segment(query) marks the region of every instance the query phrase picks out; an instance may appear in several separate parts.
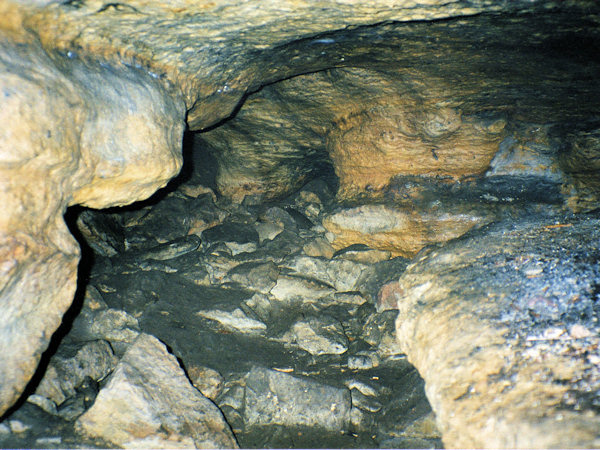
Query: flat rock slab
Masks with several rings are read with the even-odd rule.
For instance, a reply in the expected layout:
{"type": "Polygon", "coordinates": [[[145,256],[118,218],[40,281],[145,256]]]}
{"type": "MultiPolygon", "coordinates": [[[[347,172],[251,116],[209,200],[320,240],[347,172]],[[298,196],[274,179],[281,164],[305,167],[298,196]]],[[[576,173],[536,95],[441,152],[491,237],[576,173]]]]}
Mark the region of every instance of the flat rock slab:
{"type": "Polygon", "coordinates": [[[402,348],[425,379],[427,395],[434,410],[447,447],[531,448],[596,447],[600,445],[600,363],[599,306],[600,259],[599,238],[600,220],[597,214],[563,217],[548,217],[492,225],[446,245],[426,251],[409,266],[395,287],[398,299],[397,335],[402,348]]]}
{"type": "Polygon", "coordinates": [[[168,353],[165,345],[151,335],[141,334],[121,360],[106,385],[99,393],[94,404],[78,421],[78,426],[88,434],[102,438],[123,448],[233,448],[237,446],[230,429],[217,407],[192,386],[174,356],[168,353]]]}
{"type": "Polygon", "coordinates": [[[246,378],[245,409],[245,420],[248,426],[261,426],[274,424],[317,427],[322,429],[342,432],[347,430],[350,422],[351,397],[348,390],[325,385],[306,378],[300,378],[281,372],[257,367],[251,370],[246,378]],[[265,397],[264,392],[269,392],[265,397]]]}

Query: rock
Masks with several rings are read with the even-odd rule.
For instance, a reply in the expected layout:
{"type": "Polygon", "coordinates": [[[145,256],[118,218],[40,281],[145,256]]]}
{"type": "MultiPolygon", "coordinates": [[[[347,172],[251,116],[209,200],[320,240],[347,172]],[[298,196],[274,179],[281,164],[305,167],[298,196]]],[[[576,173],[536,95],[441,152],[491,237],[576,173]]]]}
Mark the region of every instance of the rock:
{"type": "Polygon", "coordinates": [[[185,236],[157,246],[150,249],[140,254],[135,255],[135,259],[140,260],[156,260],[161,261],[173,259],[194,251],[200,246],[200,238],[194,235],[185,236]]]}
{"type": "Polygon", "coordinates": [[[17,4],[3,1],[1,15],[12,19],[1,20],[2,54],[0,87],[5,94],[1,117],[5,126],[0,136],[2,166],[0,193],[6,213],[0,223],[1,301],[6,312],[0,322],[0,334],[5,352],[0,374],[0,413],[4,412],[18,397],[34,372],[41,355],[73,299],[79,251],[64,222],[63,215],[68,205],[80,204],[98,208],[120,205],[146,198],[176,174],[182,164],[179,149],[184,126],[184,106],[181,101],[168,95],[155,80],[127,67],[114,68],[61,55],[54,59],[40,47],[39,41],[18,26],[7,25],[23,17],[17,4]]]}
{"type": "Polygon", "coordinates": [[[257,223],[255,227],[259,236],[259,241],[261,244],[266,240],[272,240],[280,234],[284,230],[283,226],[273,223],[257,223]]]}
{"type": "Polygon", "coordinates": [[[432,249],[418,257],[400,278],[397,329],[400,345],[425,379],[427,395],[435,412],[445,445],[449,447],[593,447],[598,445],[599,420],[587,398],[600,388],[600,373],[587,356],[598,343],[597,291],[594,287],[600,277],[598,269],[598,217],[583,216],[551,216],[523,219],[520,223],[502,222],[438,249],[432,249]],[[594,330],[593,336],[574,340],[566,331],[574,329],[594,330]]]}
{"type": "Polygon", "coordinates": [[[382,286],[377,296],[377,300],[376,305],[378,313],[379,312],[392,309],[398,309],[398,298],[403,295],[402,289],[398,281],[394,281],[386,284],[382,286]]]}
{"type": "Polygon", "coordinates": [[[364,351],[358,353],[354,355],[348,356],[347,366],[351,370],[368,370],[377,367],[380,363],[380,359],[376,352],[368,352],[364,351]]]}
{"type": "Polygon", "coordinates": [[[122,353],[119,348],[132,342],[136,338],[139,333],[139,327],[138,320],[123,310],[109,308],[102,298],[101,294],[92,286],[87,286],[83,304],[80,312],[73,322],[71,329],[66,339],[70,342],[78,344],[85,342],[97,340],[109,341],[113,350],[120,356],[122,353]]]}
{"type": "Polygon", "coordinates": [[[447,241],[460,236],[476,226],[480,226],[490,222],[491,218],[480,214],[459,211],[455,212],[433,209],[416,213],[412,211],[385,205],[365,205],[354,208],[344,209],[325,217],[323,223],[326,229],[335,234],[335,239],[332,244],[334,248],[341,249],[353,244],[364,244],[370,247],[390,252],[397,256],[413,256],[421,249],[427,245],[434,243],[447,241]]]}
{"type": "Polygon", "coordinates": [[[317,237],[304,245],[303,250],[306,255],[310,257],[323,257],[327,259],[331,259],[334,255],[335,251],[328,241],[322,237],[317,237]]]}
{"type": "Polygon", "coordinates": [[[351,392],[352,405],[357,408],[363,411],[371,413],[375,413],[381,410],[382,406],[379,402],[365,395],[360,391],[356,389],[352,389],[351,392]]]}
{"type": "MultiPolygon", "coordinates": [[[[236,0],[177,4],[131,0],[117,3],[0,0],[0,90],[4,96],[0,150],[0,201],[7,212],[0,221],[0,293],[4,314],[0,322],[0,337],[7,352],[0,370],[0,415],[19,397],[75,294],[78,249],[62,219],[68,205],[80,204],[98,208],[121,205],[147,198],[180,170],[183,128],[204,131],[192,151],[202,166],[219,157],[210,185],[239,202],[209,213],[184,211],[185,195],[162,191],[167,202],[149,214],[135,212],[125,223],[124,249],[140,251],[212,229],[225,218],[251,226],[259,209],[249,210],[256,201],[284,196],[316,176],[329,176],[345,211],[388,206],[409,225],[400,230],[368,231],[372,222],[383,223],[380,211],[360,221],[358,230],[334,229],[336,249],[360,242],[395,255],[413,255],[424,246],[454,238],[499,216],[520,220],[515,210],[530,202],[526,214],[569,207],[576,211],[591,211],[598,207],[598,100],[596,6],[592,2],[518,1],[378,1],[362,5],[339,2],[323,5],[271,2],[258,9],[236,0]],[[160,228],[142,232],[142,225],[160,228]]],[[[142,317],[165,297],[198,286],[168,281],[179,276],[175,259],[205,256],[195,250],[168,260],[118,261],[120,237],[115,235],[95,248],[114,259],[98,258],[103,270],[91,278],[114,311],[124,310],[121,345],[136,334],[130,317],[142,317]],[[115,274],[123,275],[122,281],[110,282],[115,274]]],[[[204,249],[223,243],[228,251],[207,255],[206,269],[196,275],[180,275],[197,284],[221,283],[235,265],[265,259],[278,263],[300,251],[305,237],[317,232],[327,200],[314,189],[287,211],[299,230],[267,231],[242,243],[235,240],[208,242],[204,249]]],[[[564,314],[564,303],[540,294],[528,298],[523,310],[537,320],[556,321],[564,314]]],[[[592,339],[572,324],[555,324],[525,335],[538,344],[544,340],[592,339]]],[[[281,274],[270,299],[300,301],[302,296],[292,294],[293,283],[278,283],[290,274],[281,274]]],[[[523,276],[543,279],[549,266],[537,261],[519,264],[523,276]]],[[[347,292],[355,289],[342,269],[338,281],[324,284],[347,292]]],[[[88,234],[109,236],[107,228],[96,224],[87,228],[88,234]]],[[[387,334],[379,342],[387,355],[395,352],[387,334]]],[[[327,287],[313,284],[311,295],[318,300],[327,287]]],[[[72,411],[81,410],[81,396],[77,396],[72,411]]],[[[294,285],[309,293],[309,282],[294,285]]],[[[588,323],[581,326],[593,335],[596,330],[588,323]]]]}
{"type": "Polygon", "coordinates": [[[255,334],[264,334],[267,328],[266,324],[258,320],[249,318],[241,309],[237,308],[230,312],[217,309],[209,310],[202,310],[197,313],[198,315],[207,319],[215,321],[228,330],[244,333],[255,334]]]}
{"type": "Polygon", "coordinates": [[[136,448],[142,446],[150,446],[154,448],[232,448],[237,446],[229,428],[216,406],[198,392],[188,381],[174,356],[168,353],[166,347],[155,338],[142,333],[121,360],[112,375],[98,395],[94,404],[77,422],[79,428],[85,433],[103,438],[115,445],[127,448],[136,448]]]}
{"type": "Polygon", "coordinates": [[[280,275],[275,286],[271,289],[270,294],[277,300],[286,302],[299,301],[314,301],[333,293],[334,289],[329,285],[316,280],[299,276],[289,275],[280,275]]]}
{"type": "Polygon", "coordinates": [[[188,369],[188,375],[194,386],[206,397],[213,401],[219,396],[223,388],[224,379],[218,371],[207,367],[197,366],[193,366],[188,369]]]}
{"type": "Polygon", "coordinates": [[[363,328],[362,337],[364,341],[377,348],[378,353],[383,359],[403,354],[402,348],[396,338],[395,325],[395,321],[397,314],[395,310],[390,310],[379,313],[373,314],[365,321],[363,328]]]}
{"type": "Polygon", "coordinates": [[[286,338],[297,345],[302,349],[313,355],[334,354],[341,354],[346,352],[348,348],[348,340],[340,323],[331,317],[323,316],[316,318],[311,318],[294,323],[289,332],[284,339],[286,338]]]}
{"type": "Polygon", "coordinates": [[[38,394],[33,394],[27,397],[27,402],[31,403],[37,406],[46,412],[53,415],[58,415],[57,405],[54,401],[48,398],[38,394]]]}
{"type": "Polygon", "coordinates": [[[92,341],[78,348],[73,356],[67,357],[57,354],[52,358],[44,376],[37,387],[35,393],[40,396],[52,400],[58,407],[66,400],[76,396],[78,390],[88,379],[99,381],[109,375],[117,364],[117,360],[110,345],[105,341],[92,341]]]}
{"type": "Polygon", "coordinates": [[[233,255],[245,252],[252,252],[256,250],[259,240],[258,234],[253,226],[239,223],[228,222],[202,231],[202,239],[205,246],[206,247],[215,242],[223,242],[229,248],[233,255]]]}
{"type": "Polygon", "coordinates": [[[297,231],[298,227],[295,220],[288,212],[281,208],[277,207],[270,207],[263,213],[259,216],[259,220],[260,220],[266,223],[271,223],[292,231],[297,231]]]}
{"type": "Polygon", "coordinates": [[[291,426],[306,426],[341,432],[347,430],[349,425],[351,404],[350,394],[348,390],[325,385],[305,378],[298,378],[282,372],[254,367],[246,377],[246,383],[244,407],[244,418],[246,426],[253,427],[277,424],[291,426]]]}
{"type": "Polygon", "coordinates": [[[119,223],[117,218],[110,214],[95,214],[90,210],[82,210],[77,217],[77,227],[84,237],[87,244],[98,254],[108,257],[112,257],[125,250],[125,239],[123,233],[122,224],[119,223]]]}
{"type": "Polygon", "coordinates": [[[344,384],[352,391],[358,391],[363,395],[369,397],[373,397],[377,396],[378,392],[377,388],[370,385],[361,381],[353,379],[349,379],[351,380],[346,380],[344,384]]]}
{"type": "Polygon", "coordinates": [[[373,269],[367,265],[362,264],[346,260],[328,260],[299,255],[289,259],[286,265],[288,268],[299,274],[317,279],[334,287],[339,291],[353,291],[366,279],[372,274],[373,269]]]}
{"type": "Polygon", "coordinates": [[[359,244],[355,244],[335,252],[334,257],[336,258],[348,260],[359,263],[366,264],[372,264],[391,259],[391,252],[387,251],[372,249],[367,246],[359,244]]]}
{"type": "Polygon", "coordinates": [[[269,293],[278,281],[279,269],[273,262],[260,263],[250,262],[248,263],[243,263],[233,268],[227,275],[226,279],[236,282],[249,289],[265,294],[269,293]]]}
{"type": "Polygon", "coordinates": [[[360,306],[364,304],[367,300],[361,293],[354,291],[348,291],[346,292],[334,292],[332,299],[334,304],[343,304],[356,306],[360,306]]]}

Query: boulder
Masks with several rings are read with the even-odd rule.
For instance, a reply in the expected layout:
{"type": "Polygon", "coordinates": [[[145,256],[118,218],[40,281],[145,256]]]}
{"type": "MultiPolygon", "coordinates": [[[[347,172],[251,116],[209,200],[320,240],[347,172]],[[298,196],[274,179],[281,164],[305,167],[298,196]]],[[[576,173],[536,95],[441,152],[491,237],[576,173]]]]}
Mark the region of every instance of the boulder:
{"type": "Polygon", "coordinates": [[[141,334],[125,354],[98,395],[93,406],[78,419],[77,424],[82,431],[124,448],[150,447],[155,448],[237,448],[235,440],[219,409],[209,400],[193,387],[174,356],[168,353],[166,346],[151,335],[141,334]]]}
{"type": "Polygon", "coordinates": [[[599,322],[598,311],[599,252],[597,243],[600,222],[597,215],[575,217],[544,217],[526,220],[518,224],[503,222],[438,248],[426,250],[409,266],[396,285],[398,310],[397,333],[399,344],[426,381],[426,393],[435,412],[445,446],[453,448],[521,448],[598,447],[600,423],[596,404],[600,378],[598,367],[599,322]]]}

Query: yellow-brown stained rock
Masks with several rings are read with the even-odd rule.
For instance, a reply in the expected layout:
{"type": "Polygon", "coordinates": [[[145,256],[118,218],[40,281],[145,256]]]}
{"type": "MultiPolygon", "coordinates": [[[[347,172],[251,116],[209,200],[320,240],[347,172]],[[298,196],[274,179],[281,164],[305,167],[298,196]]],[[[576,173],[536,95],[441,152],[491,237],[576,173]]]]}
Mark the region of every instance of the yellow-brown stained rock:
{"type": "Polygon", "coordinates": [[[335,235],[335,240],[331,243],[335,249],[341,249],[354,244],[365,244],[373,248],[389,251],[396,256],[412,257],[425,246],[434,243],[444,242],[462,235],[474,227],[483,225],[490,222],[492,218],[488,215],[469,212],[455,212],[433,209],[427,211],[382,205],[370,204],[352,208],[344,209],[325,218],[323,224],[326,229],[335,235]]]}
{"type": "Polygon", "coordinates": [[[598,301],[590,287],[597,275],[597,235],[598,219],[585,217],[557,227],[552,219],[535,219],[518,225],[503,223],[423,254],[412,262],[396,284],[387,285],[396,294],[399,313],[396,325],[399,344],[426,381],[426,394],[436,415],[445,446],[455,448],[595,448],[600,445],[600,419],[592,403],[585,400],[600,384],[600,372],[594,362],[600,341],[596,316],[580,313],[598,301]],[[581,329],[594,330],[580,335],[581,329]]]}
{"type": "Polygon", "coordinates": [[[68,205],[79,203],[95,207],[120,205],[148,197],[177,173],[181,164],[180,145],[184,124],[183,102],[165,95],[163,89],[149,76],[137,76],[128,69],[116,70],[92,63],[44,52],[34,38],[13,28],[6,34],[0,30],[0,91],[3,98],[0,113],[0,200],[3,212],[0,217],[0,306],[3,312],[0,316],[0,340],[2,344],[2,362],[0,366],[0,415],[16,401],[37,367],[38,362],[75,294],[79,248],[62,218],[68,205]]]}
{"type": "Polygon", "coordinates": [[[419,105],[419,100],[407,96],[388,99],[385,103],[372,105],[369,109],[336,120],[337,125],[328,136],[328,149],[340,182],[339,198],[356,197],[368,189],[378,191],[386,187],[392,178],[398,175],[445,176],[455,179],[483,174],[487,170],[492,159],[497,152],[505,122],[501,119],[486,127],[473,120],[463,120],[460,110],[456,108],[419,105]]]}

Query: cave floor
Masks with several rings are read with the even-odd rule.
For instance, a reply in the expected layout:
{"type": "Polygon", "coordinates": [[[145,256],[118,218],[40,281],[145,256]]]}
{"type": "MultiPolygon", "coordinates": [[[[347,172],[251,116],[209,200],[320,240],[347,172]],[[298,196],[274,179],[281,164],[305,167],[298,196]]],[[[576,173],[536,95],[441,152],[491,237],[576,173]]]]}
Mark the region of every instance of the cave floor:
{"type": "Polygon", "coordinates": [[[420,376],[399,349],[394,336],[397,311],[376,307],[379,287],[402,274],[409,260],[357,245],[334,252],[318,219],[323,211],[334,206],[332,191],[322,180],[316,180],[286,200],[267,205],[239,205],[215,198],[211,191],[196,187],[170,192],[155,204],[102,212],[87,210],[72,211],[86,247],[80,273],[82,289],[59,334],[61,339],[50,358],[46,357],[36,378],[37,388],[0,425],[0,447],[42,448],[108,447],[112,439],[87,436],[78,426],[78,418],[91,407],[98,392],[104,388],[115,365],[141,332],[158,337],[178,360],[190,381],[222,411],[240,446],[248,448],[390,448],[438,448],[442,445],[420,376]],[[93,346],[99,342],[109,342],[108,347],[93,346]],[[339,404],[338,410],[332,413],[331,404],[339,404]]]}

